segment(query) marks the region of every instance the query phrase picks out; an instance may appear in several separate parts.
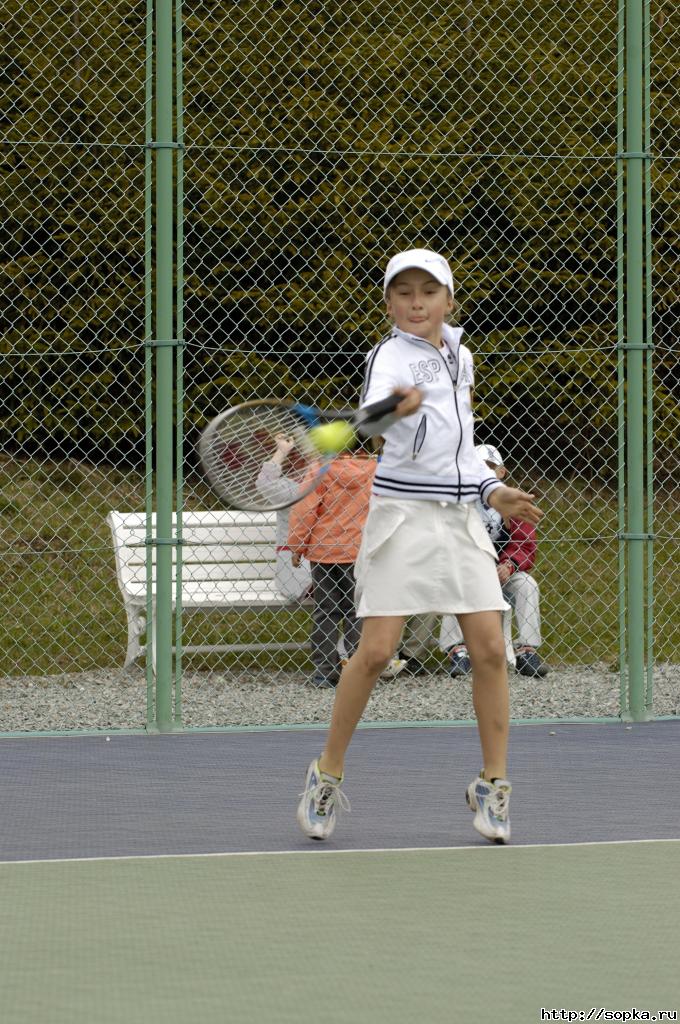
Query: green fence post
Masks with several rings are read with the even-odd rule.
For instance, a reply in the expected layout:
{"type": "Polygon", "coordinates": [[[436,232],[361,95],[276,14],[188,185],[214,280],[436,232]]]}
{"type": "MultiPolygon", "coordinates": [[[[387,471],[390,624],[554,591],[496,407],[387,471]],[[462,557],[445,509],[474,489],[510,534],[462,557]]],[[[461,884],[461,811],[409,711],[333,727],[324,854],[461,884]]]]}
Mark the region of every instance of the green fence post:
{"type": "MultiPolygon", "coordinates": [[[[153,0],[147,0],[146,16],[145,65],[145,139],[144,236],[145,352],[144,361],[145,383],[144,389],[145,415],[145,517],[147,538],[152,538],[154,472],[153,467],[153,384],[154,362],[152,341],[153,335],[153,152],[153,23],[154,19],[153,0]]],[[[155,685],[153,671],[154,639],[151,635],[151,626],[153,611],[153,547],[147,543],[146,557],[146,728],[153,728],[155,721],[155,685]]]]}
{"type": "Polygon", "coordinates": [[[183,469],[183,426],[184,404],[183,373],[183,351],[184,231],[183,191],[184,179],[183,82],[182,43],[182,0],[176,0],[175,11],[176,110],[177,157],[176,172],[177,176],[176,191],[176,322],[177,340],[175,413],[176,417],[176,494],[177,548],[175,590],[175,669],[174,720],[176,728],[181,728],[182,716],[181,696],[182,692],[182,654],[183,632],[182,587],[183,568],[182,559],[183,469]]]}
{"type": "Polygon", "coordinates": [[[156,620],[155,654],[156,668],[156,724],[160,732],[171,732],[173,725],[172,700],[172,550],[175,542],[172,535],[173,487],[173,355],[175,344],[173,336],[174,262],[174,217],[173,172],[175,143],[173,137],[173,0],[156,0],[156,139],[154,145],[156,160],[156,211],[155,240],[156,330],[155,347],[156,369],[156,620]]]}
{"type": "Polygon", "coordinates": [[[644,501],[645,492],[644,427],[644,323],[643,172],[645,156],[643,152],[643,0],[626,0],[626,294],[627,298],[626,313],[627,519],[628,658],[629,708],[631,718],[635,721],[646,720],[644,684],[645,668],[645,554],[647,538],[645,530],[644,501]]]}
{"type": "Polygon", "coordinates": [[[646,421],[646,473],[647,495],[647,575],[646,579],[647,595],[646,611],[647,617],[647,680],[645,698],[645,706],[648,716],[653,717],[654,620],[655,521],[654,510],[654,401],[653,288],[652,275],[653,271],[651,157],[651,21],[650,0],[644,0],[643,56],[644,68],[644,148],[647,155],[644,166],[645,177],[645,338],[647,346],[645,351],[646,393],[647,410],[646,421]]]}
{"type": "MultiPolygon", "coordinates": [[[[628,716],[628,677],[626,631],[626,550],[625,531],[626,527],[625,418],[625,352],[626,333],[625,320],[625,176],[623,158],[616,160],[616,277],[617,319],[617,516],[618,538],[618,616],[619,648],[619,710],[622,717],[628,716]]],[[[619,0],[618,12],[617,68],[617,153],[622,154],[625,149],[625,0],[619,0]]]]}

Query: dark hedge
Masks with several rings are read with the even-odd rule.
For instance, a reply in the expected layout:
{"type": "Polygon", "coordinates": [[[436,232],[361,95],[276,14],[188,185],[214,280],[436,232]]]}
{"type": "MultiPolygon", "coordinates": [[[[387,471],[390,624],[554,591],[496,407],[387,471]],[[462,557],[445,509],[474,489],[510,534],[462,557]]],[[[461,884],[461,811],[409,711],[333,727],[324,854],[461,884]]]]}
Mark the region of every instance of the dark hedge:
{"type": "MultiPolygon", "coordinates": [[[[480,430],[511,438],[515,458],[527,453],[543,469],[613,472],[616,412],[616,12],[608,1],[434,4],[364,1],[348,3],[185,3],[185,323],[188,438],[212,412],[238,397],[273,393],[352,403],[360,381],[363,354],[385,327],[379,284],[386,257],[404,246],[425,244],[450,254],[469,342],[477,355],[480,430]]],[[[0,67],[4,114],[0,370],[4,393],[2,430],[6,446],[49,447],[110,459],[141,450],[143,431],[144,217],[144,20],[139,3],[44,3],[30,19],[25,4],[5,1],[11,29],[0,67]]],[[[680,131],[672,81],[677,71],[677,13],[671,4],[656,4],[653,28],[653,150],[654,244],[657,435],[662,446],[678,446],[678,393],[673,350],[679,320],[677,174],[671,161],[680,131]]]]}

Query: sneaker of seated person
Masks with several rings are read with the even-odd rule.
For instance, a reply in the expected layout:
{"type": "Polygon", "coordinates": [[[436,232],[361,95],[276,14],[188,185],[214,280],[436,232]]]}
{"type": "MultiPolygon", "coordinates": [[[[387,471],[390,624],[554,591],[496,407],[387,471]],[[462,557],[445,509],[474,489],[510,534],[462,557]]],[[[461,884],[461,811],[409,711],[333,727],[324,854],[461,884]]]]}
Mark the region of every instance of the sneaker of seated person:
{"type": "Polygon", "coordinates": [[[467,649],[465,645],[457,645],[449,649],[447,653],[449,660],[449,668],[448,666],[449,675],[453,677],[460,677],[468,675],[471,671],[471,664],[467,649]]]}
{"type": "Polygon", "coordinates": [[[390,661],[381,674],[380,679],[389,680],[396,678],[397,675],[403,671],[406,666],[406,661],[400,657],[393,657],[390,661]]]}
{"type": "Polygon", "coordinates": [[[337,675],[331,676],[327,676],[319,670],[316,670],[313,674],[310,680],[311,685],[317,688],[335,688],[339,678],[337,675]]]}
{"type": "Polygon", "coordinates": [[[428,674],[428,671],[424,664],[417,658],[408,655],[404,652],[400,652],[399,656],[404,662],[403,672],[406,675],[418,676],[428,674]]]}
{"type": "Polygon", "coordinates": [[[548,674],[549,670],[540,657],[535,649],[526,646],[516,651],[516,671],[521,675],[527,677],[542,677],[548,674]]]}

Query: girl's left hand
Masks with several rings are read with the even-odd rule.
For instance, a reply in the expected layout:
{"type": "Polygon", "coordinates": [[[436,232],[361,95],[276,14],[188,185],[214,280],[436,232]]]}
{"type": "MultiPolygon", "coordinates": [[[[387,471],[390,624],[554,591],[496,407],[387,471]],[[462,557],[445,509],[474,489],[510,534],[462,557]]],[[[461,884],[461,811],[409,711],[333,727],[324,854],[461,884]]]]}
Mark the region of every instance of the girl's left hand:
{"type": "Polygon", "coordinates": [[[516,518],[535,525],[542,519],[543,513],[535,503],[535,496],[515,488],[504,485],[495,489],[487,499],[487,503],[501,514],[505,520],[516,518]]]}

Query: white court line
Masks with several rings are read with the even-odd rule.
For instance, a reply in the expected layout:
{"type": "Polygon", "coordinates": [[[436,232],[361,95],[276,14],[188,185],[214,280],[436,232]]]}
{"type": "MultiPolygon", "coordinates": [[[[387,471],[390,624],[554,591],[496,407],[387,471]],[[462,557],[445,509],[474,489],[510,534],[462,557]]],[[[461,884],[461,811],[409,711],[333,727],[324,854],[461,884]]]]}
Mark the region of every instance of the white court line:
{"type": "Polygon", "coordinates": [[[515,850],[649,844],[662,843],[680,843],[680,838],[590,841],[571,843],[543,843],[525,844],[517,843],[504,846],[500,844],[426,847],[353,848],[336,850],[316,844],[305,850],[283,850],[267,851],[263,850],[168,854],[151,854],[87,857],[53,858],[18,860],[0,860],[0,866],[45,864],[82,863],[141,860],[176,860],[243,857],[282,856],[298,856],[321,855],[321,848],[325,850],[324,855],[391,853],[419,853],[466,850],[491,850],[496,849],[515,850]]]}

